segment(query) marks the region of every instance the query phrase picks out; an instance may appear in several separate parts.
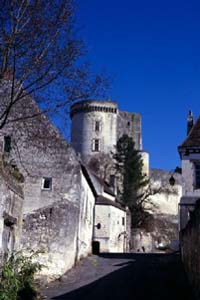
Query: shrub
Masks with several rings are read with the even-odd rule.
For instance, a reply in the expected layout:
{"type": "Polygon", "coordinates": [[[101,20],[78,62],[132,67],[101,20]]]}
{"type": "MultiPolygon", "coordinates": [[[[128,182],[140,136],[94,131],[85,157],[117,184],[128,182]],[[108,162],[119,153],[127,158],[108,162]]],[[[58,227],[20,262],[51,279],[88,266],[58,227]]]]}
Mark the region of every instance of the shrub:
{"type": "Polygon", "coordinates": [[[7,255],[4,259],[2,270],[2,274],[0,284],[0,300],[32,300],[37,299],[38,294],[37,287],[34,277],[35,273],[41,270],[42,266],[40,263],[33,261],[34,256],[38,253],[34,253],[28,256],[24,256],[21,252],[17,252],[8,257],[7,255]]]}

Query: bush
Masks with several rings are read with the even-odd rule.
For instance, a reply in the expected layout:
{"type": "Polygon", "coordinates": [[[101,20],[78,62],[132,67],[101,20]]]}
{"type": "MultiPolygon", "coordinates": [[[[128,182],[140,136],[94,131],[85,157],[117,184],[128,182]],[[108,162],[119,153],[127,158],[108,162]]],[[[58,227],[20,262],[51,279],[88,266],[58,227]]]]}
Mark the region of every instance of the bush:
{"type": "Polygon", "coordinates": [[[41,270],[42,266],[40,263],[33,261],[34,256],[38,253],[34,253],[28,256],[25,256],[20,252],[12,254],[9,258],[7,255],[4,259],[4,262],[2,268],[2,274],[0,284],[0,300],[33,300],[37,299],[38,294],[37,287],[34,277],[35,273],[41,270]]]}

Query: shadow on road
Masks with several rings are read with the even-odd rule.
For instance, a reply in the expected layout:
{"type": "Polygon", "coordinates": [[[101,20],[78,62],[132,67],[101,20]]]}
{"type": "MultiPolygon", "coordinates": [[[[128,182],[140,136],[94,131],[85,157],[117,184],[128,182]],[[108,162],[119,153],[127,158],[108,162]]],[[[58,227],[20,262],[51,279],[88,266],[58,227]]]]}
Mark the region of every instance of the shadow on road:
{"type": "Polygon", "coordinates": [[[72,291],[53,298],[51,299],[64,300],[112,300],[116,300],[120,299],[125,300],[141,300],[146,299],[151,300],[193,300],[190,289],[188,285],[182,265],[180,260],[180,256],[176,254],[101,254],[100,257],[111,260],[116,258],[130,260],[125,262],[121,262],[115,265],[121,266],[121,268],[87,285],[72,291]]]}

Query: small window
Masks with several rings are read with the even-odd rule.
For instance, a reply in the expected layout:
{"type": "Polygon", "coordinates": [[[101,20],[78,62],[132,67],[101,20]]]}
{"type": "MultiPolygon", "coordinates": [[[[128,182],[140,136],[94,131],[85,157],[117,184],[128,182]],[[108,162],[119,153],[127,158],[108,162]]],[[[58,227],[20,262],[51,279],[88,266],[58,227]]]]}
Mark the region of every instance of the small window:
{"type": "Polygon", "coordinates": [[[51,190],[52,188],[52,178],[46,178],[48,177],[44,178],[43,177],[42,184],[42,189],[47,190],[51,190]]]}
{"type": "Polygon", "coordinates": [[[196,189],[200,189],[200,163],[197,164],[196,162],[195,167],[195,187],[196,189]]]}
{"type": "Polygon", "coordinates": [[[122,217],[122,223],[123,227],[125,224],[125,219],[126,218],[122,217]]]}
{"type": "Polygon", "coordinates": [[[5,152],[9,153],[11,150],[11,137],[9,136],[5,136],[4,139],[4,152],[5,152]]]}
{"type": "Polygon", "coordinates": [[[100,150],[100,140],[98,139],[93,139],[92,142],[92,151],[97,152],[101,151],[100,150]]]}
{"type": "Polygon", "coordinates": [[[96,132],[100,132],[101,130],[101,121],[95,121],[94,126],[94,131],[96,132]]]}

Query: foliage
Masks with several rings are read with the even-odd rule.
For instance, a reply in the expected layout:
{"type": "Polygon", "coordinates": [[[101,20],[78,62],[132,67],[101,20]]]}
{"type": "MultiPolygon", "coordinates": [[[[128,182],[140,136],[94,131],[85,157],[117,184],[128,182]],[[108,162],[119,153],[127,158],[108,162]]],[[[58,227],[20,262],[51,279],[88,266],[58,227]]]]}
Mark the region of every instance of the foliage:
{"type": "Polygon", "coordinates": [[[32,300],[37,299],[38,294],[36,284],[34,278],[35,273],[41,270],[42,266],[40,263],[32,261],[34,257],[37,253],[32,254],[28,256],[24,256],[19,252],[11,254],[11,257],[5,256],[2,270],[2,274],[0,284],[0,300],[32,300]]]}
{"type": "Polygon", "coordinates": [[[126,136],[128,135],[123,135],[118,141],[116,147],[116,152],[114,155],[116,171],[118,175],[121,187],[118,192],[121,200],[129,207],[131,214],[132,223],[132,227],[136,227],[140,226],[142,222],[145,218],[147,214],[144,206],[147,200],[147,193],[149,181],[146,175],[142,172],[143,164],[142,159],[139,151],[135,149],[135,144],[131,137],[126,136]]]}

